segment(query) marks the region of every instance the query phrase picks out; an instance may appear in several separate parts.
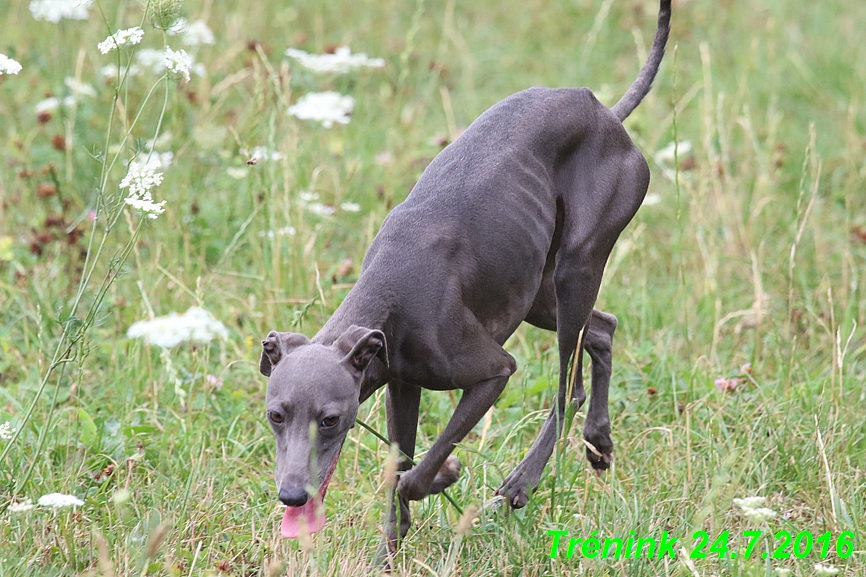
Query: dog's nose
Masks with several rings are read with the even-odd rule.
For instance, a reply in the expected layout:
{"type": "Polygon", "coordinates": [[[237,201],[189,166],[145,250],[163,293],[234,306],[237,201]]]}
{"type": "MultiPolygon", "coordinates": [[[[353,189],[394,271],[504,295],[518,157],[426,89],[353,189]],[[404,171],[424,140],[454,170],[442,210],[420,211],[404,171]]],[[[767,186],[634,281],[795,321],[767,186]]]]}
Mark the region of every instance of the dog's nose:
{"type": "Polygon", "coordinates": [[[303,488],[290,488],[282,487],[279,491],[279,498],[281,502],[288,506],[297,507],[304,505],[309,499],[307,491],[303,488]]]}

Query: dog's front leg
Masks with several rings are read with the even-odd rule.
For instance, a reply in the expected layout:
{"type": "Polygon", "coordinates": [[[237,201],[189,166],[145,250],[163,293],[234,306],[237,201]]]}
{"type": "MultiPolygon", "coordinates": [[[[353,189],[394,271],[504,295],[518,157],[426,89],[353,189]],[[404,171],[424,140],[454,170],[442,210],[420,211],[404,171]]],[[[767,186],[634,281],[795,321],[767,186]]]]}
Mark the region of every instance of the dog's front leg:
{"type": "MultiPolygon", "coordinates": [[[[387,428],[390,442],[397,445],[402,452],[410,459],[414,458],[418,417],[421,392],[420,387],[392,380],[387,386],[386,399],[387,428]]],[[[405,537],[411,525],[411,521],[408,500],[398,494],[395,487],[390,490],[388,511],[384,529],[384,533],[373,561],[374,568],[390,568],[390,561],[399,546],[399,540],[405,537]]],[[[398,466],[398,471],[407,471],[412,465],[409,460],[401,456],[398,466]]]]}
{"type": "MultiPolygon", "coordinates": [[[[455,444],[463,439],[480,420],[497,399],[507,384],[508,376],[499,376],[475,384],[465,389],[455,411],[442,434],[435,442],[422,461],[416,466],[402,475],[398,484],[398,491],[401,496],[411,500],[419,500],[435,492],[439,492],[447,486],[444,481],[448,475],[441,472],[455,444]]],[[[455,475],[450,482],[457,479],[455,475]]],[[[450,468],[445,466],[446,471],[450,468]]]]}

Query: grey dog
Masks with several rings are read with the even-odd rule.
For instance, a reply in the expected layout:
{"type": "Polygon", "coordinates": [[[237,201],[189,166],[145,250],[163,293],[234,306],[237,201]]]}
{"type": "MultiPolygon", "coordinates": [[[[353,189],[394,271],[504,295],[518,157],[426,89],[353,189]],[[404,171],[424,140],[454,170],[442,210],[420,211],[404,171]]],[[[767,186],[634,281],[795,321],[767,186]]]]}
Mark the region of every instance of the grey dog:
{"type": "Polygon", "coordinates": [[[497,490],[513,508],[524,507],[538,482],[561,432],[567,402],[580,406],[587,397],[581,377],[583,349],[592,357],[592,395],[584,429],[588,458],[595,469],[608,468],[613,448],[607,405],[615,316],[593,310],[606,262],[617,239],[642,204],[651,177],[646,161],[621,124],[648,93],[663,56],[670,25],[670,0],[660,0],[658,27],[648,58],[631,88],[611,110],[585,88],[554,89],[535,87],[512,95],[486,111],[428,166],[406,200],[388,215],[367,253],[357,283],[322,329],[310,340],[301,334],[272,331],[263,342],[260,371],[268,377],[267,416],[277,440],[276,481],[280,500],[287,505],[281,532],[288,537],[320,529],[325,522],[322,501],[347,433],[354,425],[359,404],[385,384],[388,436],[410,459],[414,455],[421,389],[462,390],[462,397],[443,432],[416,467],[404,460],[379,555],[386,556],[410,528],[409,502],[441,491],[457,479],[461,464],[450,453],[496,401],[517,366],[502,345],[523,321],[557,333],[560,364],[557,400],[528,454],[497,490]]]}

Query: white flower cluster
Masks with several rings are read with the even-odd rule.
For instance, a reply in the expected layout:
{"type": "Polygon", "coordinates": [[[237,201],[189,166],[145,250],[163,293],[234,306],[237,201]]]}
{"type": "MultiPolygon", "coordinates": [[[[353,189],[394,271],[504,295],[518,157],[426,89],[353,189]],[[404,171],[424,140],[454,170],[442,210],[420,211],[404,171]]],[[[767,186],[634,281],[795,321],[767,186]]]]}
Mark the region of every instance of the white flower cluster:
{"type": "Polygon", "coordinates": [[[676,180],[676,174],[674,169],[669,166],[675,161],[675,156],[682,160],[684,156],[691,152],[692,148],[692,143],[688,140],[679,142],[671,142],[664,148],[656,152],[653,157],[656,163],[662,168],[662,172],[665,177],[672,181],[676,180]]]}
{"type": "Polygon", "coordinates": [[[291,226],[287,226],[279,229],[275,231],[274,230],[260,231],[258,234],[259,237],[273,239],[278,236],[294,236],[296,233],[296,229],[291,226]]]}
{"type": "Polygon", "coordinates": [[[760,524],[765,523],[771,519],[775,518],[777,514],[774,510],[761,506],[767,499],[763,497],[748,497],[744,499],[734,499],[733,503],[739,507],[743,511],[743,515],[753,522],[760,524]]]}
{"type": "Polygon", "coordinates": [[[89,15],[88,7],[92,4],[92,0],[32,0],[29,5],[29,9],[33,17],[37,20],[44,20],[55,24],[60,22],[61,19],[80,20],[84,20],[88,19],[89,15]]]}
{"type": "MultiPolygon", "coordinates": [[[[84,501],[72,495],[57,493],[52,493],[43,496],[38,499],[38,505],[45,507],[58,508],[73,506],[80,506],[84,505],[84,501]]],[[[35,506],[30,498],[26,498],[20,501],[13,501],[9,506],[8,511],[11,513],[23,513],[32,510],[35,506]]]]}
{"type": "Polygon", "coordinates": [[[84,96],[95,97],[97,94],[96,90],[90,84],[82,82],[74,77],[66,77],[64,80],[64,84],[69,88],[74,96],[84,96]]]}
{"type": "Polygon", "coordinates": [[[140,49],[135,55],[137,63],[142,67],[152,69],[154,73],[161,74],[165,68],[164,60],[165,58],[165,51],[157,49],[148,49],[140,49]]]}
{"type": "Polygon", "coordinates": [[[331,128],[334,123],[348,124],[350,120],[350,115],[354,107],[354,98],[331,91],[326,92],[310,93],[303,96],[296,103],[288,109],[288,113],[300,119],[320,122],[324,128],[331,128]]]}
{"type": "Polygon", "coordinates": [[[188,24],[184,18],[180,18],[167,32],[170,35],[182,35],[182,42],[186,45],[190,46],[207,45],[212,45],[216,42],[212,31],[205,21],[200,19],[188,24]]]}
{"type": "MultiPolygon", "coordinates": [[[[136,76],[140,75],[143,69],[150,69],[155,74],[162,75],[166,69],[166,62],[167,52],[162,50],[156,49],[145,48],[137,51],[135,55],[136,63],[129,64],[128,76],[136,76]]],[[[206,70],[203,64],[195,62],[193,56],[181,50],[175,53],[172,49],[173,58],[176,58],[178,53],[182,53],[186,56],[182,60],[189,64],[189,70],[197,76],[202,77],[206,75],[206,70]]],[[[112,80],[118,78],[118,70],[116,65],[107,65],[101,68],[100,73],[103,78],[108,80],[112,80]]],[[[121,69],[122,74],[125,69],[121,69]]]]}
{"type": "Polygon", "coordinates": [[[129,188],[129,194],[124,202],[151,219],[155,219],[164,212],[166,201],[154,202],[150,190],[163,182],[163,174],[157,171],[158,166],[154,162],[140,163],[134,161],[130,163],[128,172],[118,187],[122,189],[129,188]]]}
{"type": "Polygon", "coordinates": [[[16,430],[16,429],[12,428],[9,422],[7,421],[0,426],[0,440],[8,440],[12,438],[16,430]]]}
{"type": "Polygon", "coordinates": [[[75,105],[77,99],[73,96],[67,96],[62,101],[56,97],[50,97],[42,100],[33,107],[37,115],[41,114],[45,112],[50,112],[58,109],[61,103],[67,107],[71,107],[75,105]]]}
{"type": "Polygon", "coordinates": [[[283,154],[277,151],[271,151],[267,146],[256,146],[249,152],[250,160],[253,160],[257,162],[264,161],[279,161],[284,157],[283,154]]]}
{"type": "Polygon", "coordinates": [[[190,73],[194,63],[193,59],[186,51],[182,49],[175,51],[167,46],[164,55],[163,63],[166,69],[170,72],[184,77],[188,83],[190,79],[190,73]]]}
{"type": "Polygon", "coordinates": [[[29,497],[21,501],[15,501],[10,504],[8,510],[11,513],[20,513],[28,511],[34,508],[32,501],[29,497]]]}
{"type": "Polygon", "coordinates": [[[127,338],[144,338],[145,342],[165,348],[171,348],[185,341],[191,341],[207,343],[216,337],[228,338],[228,330],[223,323],[217,320],[207,311],[194,305],[183,314],[171,313],[169,315],[136,322],[127,330],[127,338]]]}
{"type": "Polygon", "coordinates": [[[21,64],[15,60],[10,58],[4,54],[0,54],[0,75],[7,74],[18,74],[22,69],[21,64]]]}
{"type": "Polygon", "coordinates": [[[303,66],[316,72],[323,73],[347,73],[353,69],[362,67],[381,68],[385,66],[385,61],[381,58],[369,58],[364,52],[352,55],[349,46],[343,46],[336,49],[335,54],[310,54],[305,51],[291,48],[286,50],[285,55],[295,59],[303,66]]]}
{"type": "Polygon", "coordinates": [[[837,567],[830,565],[826,566],[819,563],[814,565],[815,574],[819,577],[831,577],[839,575],[840,571],[837,567]]]}
{"type": "Polygon", "coordinates": [[[60,508],[70,506],[81,506],[85,503],[80,499],[72,495],[57,493],[50,493],[52,494],[45,495],[39,498],[38,503],[41,506],[56,508],[60,508]]]}
{"type": "Polygon", "coordinates": [[[314,202],[319,200],[320,195],[317,193],[306,191],[301,191],[299,194],[299,205],[320,216],[332,216],[335,212],[335,208],[332,206],[324,204],[320,202],[314,202]]]}
{"type": "Polygon", "coordinates": [[[97,45],[98,49],[102,54],[106,54],[116,48],[127,45],[136,45],[140,43],[144,35],[144,32],[139,25],[135,27],[118,31],[113,34],[97,45]]]}

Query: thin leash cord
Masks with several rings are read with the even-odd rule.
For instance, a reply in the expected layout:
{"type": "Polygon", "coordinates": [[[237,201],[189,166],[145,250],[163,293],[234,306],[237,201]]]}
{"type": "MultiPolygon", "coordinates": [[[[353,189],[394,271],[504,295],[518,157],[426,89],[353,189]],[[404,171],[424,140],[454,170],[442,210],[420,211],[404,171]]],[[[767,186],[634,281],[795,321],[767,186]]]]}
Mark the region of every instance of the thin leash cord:
{"type": "MultiPolygon", "coordinates": [[[[381,441],[390,447],[391,443],[389,440],[358,418],[356,418],[356,423],[371,433],[381,441]]],[[[445,498],[457,511],[462,516],[464,511],[444,489],[441,493],[445,498]]],[[[398,447],[398,450],[414,467],[417,463],[398,447]]]]}

